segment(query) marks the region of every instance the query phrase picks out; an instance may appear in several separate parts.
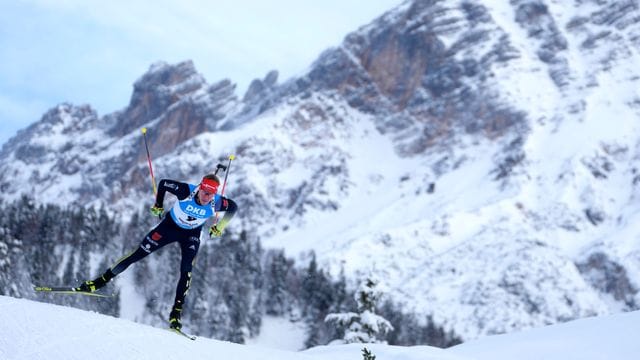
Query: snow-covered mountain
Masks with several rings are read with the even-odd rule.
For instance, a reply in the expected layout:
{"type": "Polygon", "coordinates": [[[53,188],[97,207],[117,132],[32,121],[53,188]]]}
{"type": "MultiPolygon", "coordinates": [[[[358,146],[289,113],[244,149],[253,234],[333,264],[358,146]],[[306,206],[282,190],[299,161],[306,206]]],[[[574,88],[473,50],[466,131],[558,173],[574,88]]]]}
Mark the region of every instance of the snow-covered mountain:
{"type": "Polygon", "coordinates": [[[229,154],[236,154],[227,193],[241,205],[229,231],[255,233],[268,248],[284,248],[288,255],[303,258],[313,249],[320,263],[337,275],[343,268],[350,280],[371,272],[384,280],[394,301],[403,303],[406,311],[429,316],[467,341],[478,336],[639,308],[640,251],[638,189],[640,90],[640,6],[637,1],[554,1],[550,0],[438,1],[408,1],[345,37],[344,42],[320,55],[303,76],[279,83],[275,71],[252,83],[245,96],[239,97],[228,79],[209,85],[189,61],[173,65],[159,62],[135,82],[130,104],[121,111],[101,117],[87,105],[60,104],[6,143],[0,152],[0,186],[3,200],[14,200],[22,194],[37,193],[40,201],[89,205],[105,204],[125,220],[144,203],[152,200],[140,127],[147,127],[156,176],[196,181],[229,154]]]}

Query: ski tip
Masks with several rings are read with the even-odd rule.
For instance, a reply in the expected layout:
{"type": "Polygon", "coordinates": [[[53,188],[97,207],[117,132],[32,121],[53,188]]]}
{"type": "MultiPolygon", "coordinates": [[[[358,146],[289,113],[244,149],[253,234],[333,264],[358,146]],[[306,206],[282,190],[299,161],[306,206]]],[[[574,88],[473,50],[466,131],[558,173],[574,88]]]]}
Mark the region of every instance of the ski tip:
{"type": "Polygon", "coordinates": [[[231,154],[229,157],[229,160],[234,160],[235,159],[235,155],[231,154]]]}
{"type": "Polygon", "coordinates": [[[173,328],[168,328],[168,330],[184,337],[189,339],[193,341],[195,341],[197,337],[193,335],[190,335],[186,333],[181,330],[173,328]]]}
{"type": "Polygon", "coordinates": [[[141,130],[144,135],[147,131],[147,128],[145,127],[144,126],[141,130]]]}
{"type": "Polygon", "coordinates": [[[42,292],[52,294],[74,294],[90,296],[104,298],[111,298],[115,297],[115,293],[110,294],[90,292],[86,291],[82,291],[80,288],[70,287],[52,287],[38,286],[34,286],[33,289],[37,292],[42,292]]]}

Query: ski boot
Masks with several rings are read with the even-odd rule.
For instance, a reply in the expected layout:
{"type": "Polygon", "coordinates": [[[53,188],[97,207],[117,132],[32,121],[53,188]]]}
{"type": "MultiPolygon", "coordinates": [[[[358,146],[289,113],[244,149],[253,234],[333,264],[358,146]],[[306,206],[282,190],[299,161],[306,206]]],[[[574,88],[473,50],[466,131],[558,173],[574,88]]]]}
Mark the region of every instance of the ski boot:
{"type": "Polygon", "coordinates": [[[80,286],[76,288],[76,291],[87,292],[92,293],[101,288],[105,286],[115,275],[111,271],[109,268],[104,274],[97,278],[93,280],[88,280],[83,282],[80,286]]]}
{"type": "Polygon", "coordinates": [[[175,304],[169,316],[169,324],[171,329],[181,330],[182,326],[181,321],[181,316],[182,308],[181,304],[175,304]]]}

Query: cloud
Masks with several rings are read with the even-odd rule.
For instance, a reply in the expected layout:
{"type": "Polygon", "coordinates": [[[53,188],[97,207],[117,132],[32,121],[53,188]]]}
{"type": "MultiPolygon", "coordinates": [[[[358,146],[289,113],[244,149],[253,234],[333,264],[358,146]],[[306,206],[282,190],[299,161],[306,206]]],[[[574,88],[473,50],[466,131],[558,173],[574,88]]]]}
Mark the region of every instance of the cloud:
{"type": "MultiPolygon", "coordinates": [[[[79,104],[89,103],[102,115],[125,107],[131,94],[133,82],[146,72],[151,64],[160,61],[172,63],[192,59],[196,67],[210,83],[226,78],[237,84],[239,92],[243,92],[252,79],[264,77],[269,70],[279,70],[281,81],[305,71],[324,49],[341,44],[343,37],[402,1],[398,0],[325,0],[321,2],[308,0],[275,0],[264,2],[249,0],[160,0],[106,1],[84,0],[32,0],[19,2],[7,1],[0,3],[0,88],[0,95],[12,109],[13,119],[23,116],[24,126],[38,120],[41,114],[14,109],[31,104],[49,103],[48,109],[63,101],[79,104]]],[[[0,122],[7,122],[9,111],[0,111],[0,122]]],[[[0,144],[7,140],[0,133],[0,144]]]]}

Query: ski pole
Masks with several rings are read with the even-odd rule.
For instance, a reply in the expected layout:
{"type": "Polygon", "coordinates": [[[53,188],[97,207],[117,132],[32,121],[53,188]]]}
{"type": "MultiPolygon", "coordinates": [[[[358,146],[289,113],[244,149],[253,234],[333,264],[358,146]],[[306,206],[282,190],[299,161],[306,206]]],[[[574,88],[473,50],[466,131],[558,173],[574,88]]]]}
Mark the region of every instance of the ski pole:
{"type": "Polygon", "coordinates": [[[230,169],[231,161],[235,159],[235,157],[232,153],[229,157],[228,165],[227,166],[225,170],[225,176],[222,189],[221,192],[221,196],[224,195],[225,188],[227,183],[227,180],[230,169]]]}
{"type": "Polygon", "coordinates": [[[147,128],[142,128],[143,137],[147,155],[148,165],[150,173],[152,184],[152,186],[154,197],[157,195],[157,191],[155,179],[152,166],[152,163],[146,136],[147,128]]]}
{"type": "MultiPolygon", "coordinates": [[[[230,168],[231,161],[235,159],[235,157],[232,153],[229,157],[228,161],[228,165],[225,167],[224,165],[218,164],[215,173],[217,174],[218,170],[222,168],[225,172],[225,176],[222,189],[220,194],[221,198],[224,194],[224,193],[226,186],[229,172],[230,168]]],[[[214,227],[218,222],[218,216],[219,218],[218,212],[216,212],[214,220],[214,227]]]]}

